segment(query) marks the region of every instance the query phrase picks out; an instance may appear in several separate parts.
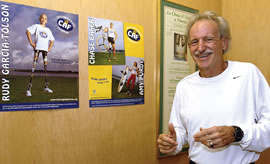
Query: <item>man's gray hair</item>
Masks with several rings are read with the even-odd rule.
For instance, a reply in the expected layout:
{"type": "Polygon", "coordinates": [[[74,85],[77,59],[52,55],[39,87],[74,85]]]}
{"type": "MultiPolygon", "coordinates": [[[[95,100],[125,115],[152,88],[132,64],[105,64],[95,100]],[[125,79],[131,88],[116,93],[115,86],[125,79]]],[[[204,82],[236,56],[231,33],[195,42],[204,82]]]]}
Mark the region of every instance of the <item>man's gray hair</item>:
{"type": "Polygon", "coordinates": [[[225,49],[223,54],[224,54],[228,51],[231,45],[231,38],[230,29],[229,25],[227,21],[224,17],[220,16],[217,16],[215,12],[211,11],[206,11],[206,12],[199,14],[197,14],[191,17],[190,20],[190,21],[187,26],[186,31],[188,42],[190,41],[190,30],[193,25],[198,21],[205,19],[206,20],[212,20],[216,22],[217,24],[218,25],[220,38],[225,37],[227,40],[228,38],[228,46],[226,50],[225,49]]]}

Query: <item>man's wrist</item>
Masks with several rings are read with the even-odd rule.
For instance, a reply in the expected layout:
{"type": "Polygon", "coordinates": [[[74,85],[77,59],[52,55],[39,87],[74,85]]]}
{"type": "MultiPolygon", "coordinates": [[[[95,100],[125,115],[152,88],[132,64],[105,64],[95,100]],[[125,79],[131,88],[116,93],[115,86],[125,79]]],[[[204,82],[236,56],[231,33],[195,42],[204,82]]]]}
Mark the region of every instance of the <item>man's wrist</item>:
{"type": "Polygon", "coordinates": [[[234,134],[235,130],[233,127],[234,126],[229,126],[231,132],[232,140],[231,142],[235,142],[235,138],[234,134]]]}
{"type": "Polygon", "coordinates": [[[233,142],[240,142],[244,136],[243,130],[239,127],[237,126],[232,126],[233,129],[234,127],[233,139],[234,137],[233,141],[234,140],[233,142]]]}

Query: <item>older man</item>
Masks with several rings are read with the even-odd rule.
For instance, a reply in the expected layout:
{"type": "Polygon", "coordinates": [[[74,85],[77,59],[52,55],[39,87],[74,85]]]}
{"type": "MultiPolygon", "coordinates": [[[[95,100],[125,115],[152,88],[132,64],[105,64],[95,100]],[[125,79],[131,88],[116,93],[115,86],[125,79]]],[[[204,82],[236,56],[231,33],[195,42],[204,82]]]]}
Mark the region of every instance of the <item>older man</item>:
{"type": "Polygon", "coordinates": [[[260,71],[253,64],[233,61],[225,61],[223,56],[227,51],[230,46],[231,38],[229,26],[226,20],[222,16],[218,16],[213,12],[209,11],[202,14],[195,15],[191,20],[187,27],[188,46],[189,46],[193,59],[199,67],[198,71],[182,79],[177,86],[169,124],[169,134],[161,134],[157,140],[160,152],[168,154],[175,154],[179,152],[184,144],[189,144],[189,151],[190,163],[210,164],[245,164],[252,163],[258,160],[259,156],[258,152],[262,152],[270,146],[270,92],[269,85],[260,71]]]}

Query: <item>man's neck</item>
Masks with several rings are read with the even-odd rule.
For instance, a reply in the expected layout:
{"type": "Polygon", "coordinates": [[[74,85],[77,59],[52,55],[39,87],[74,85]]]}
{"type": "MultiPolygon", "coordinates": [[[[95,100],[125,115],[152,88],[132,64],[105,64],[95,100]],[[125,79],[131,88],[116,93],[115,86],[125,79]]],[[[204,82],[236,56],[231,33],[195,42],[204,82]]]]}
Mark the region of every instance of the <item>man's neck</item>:
{"type": "Polygon", "coordinates": [[[228,62],[226,61],[221,62],[223,63],[216,65],[214,68],[216,69],[209,69],[211,68],[205,69],[200,69],[200,72],[199,73],[201,77],[208,78],[216,76],[220,74],[228,67],[228,62]]]}

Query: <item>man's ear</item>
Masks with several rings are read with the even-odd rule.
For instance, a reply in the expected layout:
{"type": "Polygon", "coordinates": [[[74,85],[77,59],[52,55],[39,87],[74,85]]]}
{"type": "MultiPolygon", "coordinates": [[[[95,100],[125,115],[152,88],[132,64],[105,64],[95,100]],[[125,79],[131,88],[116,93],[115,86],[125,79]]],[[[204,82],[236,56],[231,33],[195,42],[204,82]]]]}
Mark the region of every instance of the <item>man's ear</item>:
{"type": "Polygon", "coordinates": [[[226,37],[222,37],[222,46],[223,52],[227,50],[229,45],[229,39],[226,37]]]}

